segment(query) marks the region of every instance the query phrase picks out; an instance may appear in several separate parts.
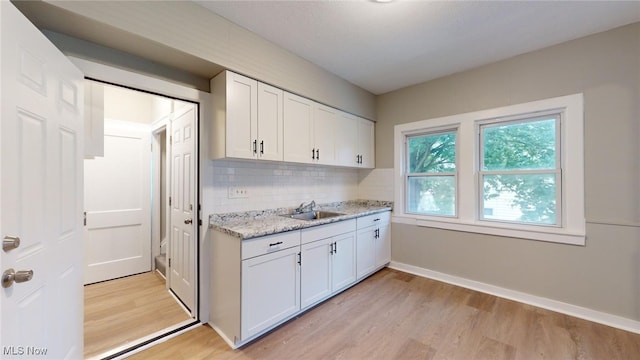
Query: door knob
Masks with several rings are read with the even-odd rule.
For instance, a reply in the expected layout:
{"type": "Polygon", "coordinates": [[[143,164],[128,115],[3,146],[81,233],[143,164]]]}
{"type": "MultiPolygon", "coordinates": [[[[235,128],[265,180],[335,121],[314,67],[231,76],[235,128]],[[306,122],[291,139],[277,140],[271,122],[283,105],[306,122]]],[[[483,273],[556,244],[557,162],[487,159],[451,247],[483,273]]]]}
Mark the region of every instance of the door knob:
{"type": "Polygon", "coordinates": [[[17,271],[17,273],[14,269],[10,268],[3,273],[2,278],[2,287],[7,288],[11,286],[14,282],[19,283],[30,281],[33,277],[33,270],[17,271]]]}
{"type": "Polygon", "coordinates": [[[3,239],[3,249],[6,253],[7,252],[20,246],[20,238],[15,236],[5,236],[3,239]]]}
{"type": "Polygon", "coordinates": [[[183,221],[185,222],[183,223],[187,224],[191,224],[192,223],[192,219],[187,219],[183,221]]]}

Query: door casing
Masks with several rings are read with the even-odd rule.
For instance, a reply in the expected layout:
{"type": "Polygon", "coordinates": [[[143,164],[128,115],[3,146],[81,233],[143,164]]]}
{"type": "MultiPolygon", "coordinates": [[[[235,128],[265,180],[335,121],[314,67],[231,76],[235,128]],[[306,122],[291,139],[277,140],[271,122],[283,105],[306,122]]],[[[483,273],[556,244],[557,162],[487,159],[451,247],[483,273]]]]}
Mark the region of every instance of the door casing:
{"type": "Polygon", "coordinates": [[[196,199],[199,207],[194,221],[203,222],[197,228],[197,236],[198,248],[195,261],[197,280],[197,294],[194,309],[196,319],[202,322],[207,322],[209,318],[208,278],[199,275],[206,274],[209,270],[205,248],[207,239],[207,222],[208,214],[213,213],[213,189],[202,184],[213,184],[213,163],[208,158],[209,138],[202,135],[209,133],[210,122],[204,120],[212,117],[212,110],[210,102],[211,94],[189,87],[173,83],[167,81],[80,58],[69,57],[72,62],[84,72],[86,77],[99,81],[127,87],[174,99],[190,102],[197,104],[198,112],[197,129],[198,129],[196,158],[197,182],[197,190],[196,199]]]}

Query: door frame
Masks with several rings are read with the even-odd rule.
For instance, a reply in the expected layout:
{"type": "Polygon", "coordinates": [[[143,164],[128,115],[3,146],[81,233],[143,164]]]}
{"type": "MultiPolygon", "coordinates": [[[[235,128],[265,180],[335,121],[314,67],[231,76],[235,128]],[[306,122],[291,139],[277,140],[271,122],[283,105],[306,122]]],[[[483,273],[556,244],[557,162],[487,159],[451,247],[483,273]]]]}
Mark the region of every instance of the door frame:
{"type": "MultiPolygon", "coordinates": [[[[213,184],[213,164],[208,159],[209,138],[205,135],[209,134],[210,121],[205,120],[212,118],[211,94],[196,89],[157,78],[117,68],[107,65],[70,56],[68,57],[89,79],[146,92],[153,94],[196,104],[198,115],[196,130],[196,172],[196,188],[197,210],[195,214],[197,240],[196,257],[194,262],[197,285],[195,304],[193,311],[195,317],[194,324],[209,321],[209,291],[208,277],[200,275],[208,273],[209,267],[206,259],[207,253],[208,225],[208,214],[213,213],[213,188],[204,184],[213,184]]],[[[138,349],[150,346],[153,341],[161,338],[165,340],[168,336],[176,336],[184,331],[193,324],[189,324],[170,331],[138,345],[138,349]]]]}
{"type": "MultiPolygon", "coordinates": [[[[151,161],[153,164],[151,176],[151,190],[152,194],[151,207],[151,270],[156,271],[156,266],[155,257],[161,254],[162,240],[162,220],[161,222],[162,210],[161,201],[156,199],[162,199],[162,185],[163,169],[159,165],[162,161],[162,152],[161,133],[168,131],[168,125],[164,121],[156,123],[160,126],[154,126],[151,130],[151,142],[153,149],[151,153],[151,161]]],[[[165,234],[168,229],[165,222],[165,234]]],[[[165,169],[164,177],[168,176],[165,169]]],[[[164,199],[166,204],[168,199],[164,199]]]]}

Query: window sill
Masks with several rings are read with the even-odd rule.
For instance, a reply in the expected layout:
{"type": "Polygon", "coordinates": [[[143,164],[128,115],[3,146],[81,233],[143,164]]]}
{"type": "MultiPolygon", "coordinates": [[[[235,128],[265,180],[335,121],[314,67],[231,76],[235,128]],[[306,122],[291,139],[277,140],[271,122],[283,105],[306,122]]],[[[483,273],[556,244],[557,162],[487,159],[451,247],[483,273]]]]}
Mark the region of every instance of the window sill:
{"type": "Polygon", "coordinates": [[[534,226],[523,226],[517,229],[510,225],[502,226],[498,223],[484,224],[486,223],[475,223],[463,222],[458,219],[441,219],[436,220],[406,215],[394,215],[392,221],[395,223],[407,224],[422,227],[436,228],[457,231],[525,239],[565,244],[584,246],[586,237],[584,232],[571,232],[561,228],[541,228],[534,226]]]}

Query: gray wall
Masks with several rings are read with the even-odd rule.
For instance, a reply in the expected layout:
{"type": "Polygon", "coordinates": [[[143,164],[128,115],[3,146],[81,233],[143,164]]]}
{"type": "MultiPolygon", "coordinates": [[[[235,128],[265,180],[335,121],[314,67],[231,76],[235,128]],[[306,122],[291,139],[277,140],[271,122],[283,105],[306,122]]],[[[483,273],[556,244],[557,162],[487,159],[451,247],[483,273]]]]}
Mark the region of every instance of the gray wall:
{"type": "Polygon", "coordinates": [[[110,47],[151,47],[162,43],[147,55],[151,61],[171,54],[160,53],[165,46],[179,52],[255,78],[320,102],[375,121],[375,96],[361,88],[280,47],[192,2],[176,1],[118,1],[65,1],[59,2],[45,1],[50,5],[74,15],[75,27],[68,31],[81,31],[90,34],[98,27],[108,33],[94,35],[102,41],[112,43],[110,47]],[[121,34],[132,34],[130,38],[121,34]],[[109,32],[115,36],[109,38],[109,32]]]}
{"type": "Polygon", "coordinates": [[[606,32],[590,36],[379,96],[377,100],[376,159],[378,168],[393,168],[393,126],[398,124],[583,92],[585,101],[585,193],[587,229],[586,246],[574,246],[426,228],[393,223],[393,261],[399,262],[528,293],[640,321],[640,22],[606,32]]]}

